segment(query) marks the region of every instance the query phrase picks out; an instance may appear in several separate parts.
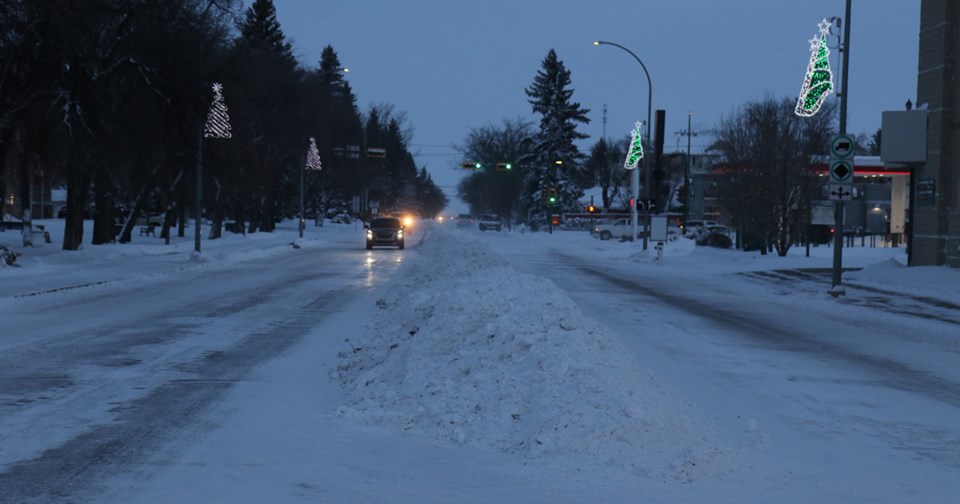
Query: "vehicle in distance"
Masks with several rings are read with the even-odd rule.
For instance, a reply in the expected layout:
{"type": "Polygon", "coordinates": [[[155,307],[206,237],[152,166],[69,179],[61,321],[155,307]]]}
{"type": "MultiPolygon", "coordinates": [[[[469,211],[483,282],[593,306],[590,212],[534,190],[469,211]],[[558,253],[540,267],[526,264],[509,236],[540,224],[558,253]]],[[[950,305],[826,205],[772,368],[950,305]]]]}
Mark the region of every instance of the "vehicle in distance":
{"type": "Polygon", "coordinates": [[[502,227],[502,222],[498,215],[494,214],[482,214],[479,220],[479,230],[484,231],[490,229],[501,231],[502,227]]]}
{"type": "Polygon", "coordinates": [[[407,212],[397,211],[399,212],[391,212],[388,217],[393,217],[399,219],[404,227],[404,228],[409,229],[413,226],[414,222],[413,215],[407,212]]]}
{"type": "Polygon", "coordinates": [[[369,224],[365,224],[366,232],[366,248],[369,250],[376,246],[396,246],[399,250],[404,250],[404,228],[400,219],[393,217],[379,217],[371,220],[369,224]]]}
{"type": "Polygon", "coordinates": [[[474,221],[472,216],[469,214],[459,214],[456,219],[456,223],[458,227],[467,227],[472,226],[474,221]]]}
{"type": "MultiPolygon", "coordinates": [[[[621,239],[629,240],[632,232],[632,224],[630,219],[622,218],[609,222],[598,224],[594,227],[594,235],[603,240],[608,240],[615,237],[621,239]]],[[[638,224],[637,231],[637,238],[642,237],[646,227],[638,224]]]]}

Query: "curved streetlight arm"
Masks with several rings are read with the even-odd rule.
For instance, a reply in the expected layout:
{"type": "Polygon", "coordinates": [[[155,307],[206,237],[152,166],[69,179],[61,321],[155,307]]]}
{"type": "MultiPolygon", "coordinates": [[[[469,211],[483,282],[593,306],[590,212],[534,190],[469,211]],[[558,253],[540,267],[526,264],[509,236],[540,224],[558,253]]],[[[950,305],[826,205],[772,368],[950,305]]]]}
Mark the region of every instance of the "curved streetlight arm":
{"type": "Polygon", "coordinates": [[[619,44],[606,41],[599,40],[594,42],[594,45],[609,45],[620,48],[632,56],[641,66],[644,72],[648,82],[648,109],[646,131],[647,142],[650,143],[651,118],[652,102],[652,81],[646,66],[638,56],[629,49],[619,44]]]}

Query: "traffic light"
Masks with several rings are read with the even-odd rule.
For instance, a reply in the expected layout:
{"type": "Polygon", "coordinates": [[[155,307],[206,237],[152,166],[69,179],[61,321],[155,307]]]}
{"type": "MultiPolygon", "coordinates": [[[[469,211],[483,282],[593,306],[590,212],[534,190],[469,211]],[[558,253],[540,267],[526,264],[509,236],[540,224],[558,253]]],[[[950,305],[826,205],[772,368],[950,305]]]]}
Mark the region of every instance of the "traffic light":
{"type": "Polygon", "coordinates": [[[589,204],[587,208],[588,212],[592,214],[593,213],[595,213],[596,209],[594,205],[593,204],[589,204]]]}
{"type": "Polygon", "coordinates": [[[510,163],[502,162],[498,162],[495,168],[499,171],[508,171],[512,170],[512,164],[510,163]]]}
{"type": "Polygon", "coordinates": [[[547,201],[549,205],[553,205],[557,204],[558,199],[557,196],[557,190],[553,188],[551,188],[547,190],[547,201]]]}
{"type": "Polygon", "coordinates": [[[461,166],[465,169],[476,170],[481,170],[483,167],[482,163],[478,162],[474,162],[470,161],[471,162],[463,162],[461,166]]]}

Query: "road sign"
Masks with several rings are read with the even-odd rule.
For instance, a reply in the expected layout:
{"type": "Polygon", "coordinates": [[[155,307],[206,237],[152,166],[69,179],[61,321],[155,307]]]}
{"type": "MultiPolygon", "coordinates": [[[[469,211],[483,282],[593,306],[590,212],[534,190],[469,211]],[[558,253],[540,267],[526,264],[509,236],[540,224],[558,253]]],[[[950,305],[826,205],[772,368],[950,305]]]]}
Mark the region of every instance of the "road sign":
{"type": "Polygon", "coordinates": [[[854,141],[849,135],[836,135],[831,140],[831,153],[834,157],[842,159],[852,156],[854,151],[854,141]]]}
{"type": "Polygon", "coordinates": [[[852,184],[830,184],[828,187],[829,199],[835,201],[846,201],[851,199],[852,195],[852,184]]]}
{"type": "Polygon", "coordinates": [[[845,184],[851,181],[853,176],[854,170],[853,164],[850,161],[841,159],[832,161],[829,169],[830,179],[830,184],[845,184]]]}

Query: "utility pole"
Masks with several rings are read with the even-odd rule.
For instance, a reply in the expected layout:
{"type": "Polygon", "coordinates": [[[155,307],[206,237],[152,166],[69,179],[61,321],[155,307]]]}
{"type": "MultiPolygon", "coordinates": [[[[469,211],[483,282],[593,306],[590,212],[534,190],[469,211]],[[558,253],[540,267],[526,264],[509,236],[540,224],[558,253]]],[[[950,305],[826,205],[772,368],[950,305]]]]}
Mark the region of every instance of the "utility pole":
{"type": "MultiPolygon", "coordinates": [[[[848,97],[848,71],[849,65],[851,0],[846,0],[845,9],[842,45],[840,49],[842,56],[842,76],[840,97],[839,130],[840,135],[846,135],[846,121],[848,97]]],[[[830,294],[836,297],[845,294],[845,289],[842,285],[842,257],[843,235],[843,202],[838,199],[835,203],[835,223],[832,283],[830,294]]]]}

